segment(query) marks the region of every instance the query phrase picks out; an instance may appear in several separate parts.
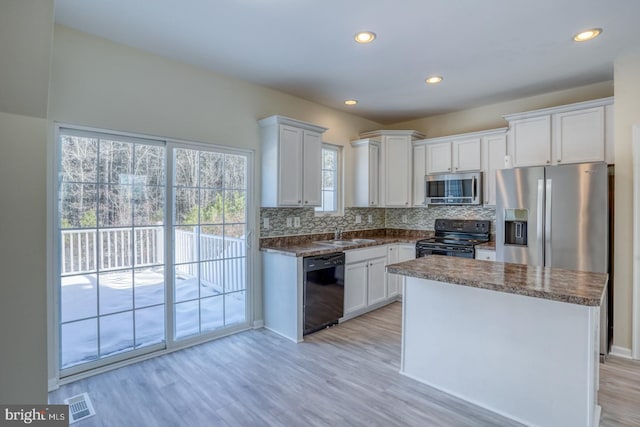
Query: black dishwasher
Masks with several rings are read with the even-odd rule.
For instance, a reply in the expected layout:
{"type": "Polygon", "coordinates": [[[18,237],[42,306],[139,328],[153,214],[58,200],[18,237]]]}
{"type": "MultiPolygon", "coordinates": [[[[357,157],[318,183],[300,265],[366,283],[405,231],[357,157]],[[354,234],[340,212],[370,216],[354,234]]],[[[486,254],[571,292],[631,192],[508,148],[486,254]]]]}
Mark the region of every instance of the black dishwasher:
{"type": "Polygon", "coordinates": [[[330,254],[303,258],[304,279],[303,292],[303,309],[304,323],[303,336],[338,323],[339,319],[343,316],[344,300],[344,269],[345,257],[344,253],[334,253],[330,254]]]}

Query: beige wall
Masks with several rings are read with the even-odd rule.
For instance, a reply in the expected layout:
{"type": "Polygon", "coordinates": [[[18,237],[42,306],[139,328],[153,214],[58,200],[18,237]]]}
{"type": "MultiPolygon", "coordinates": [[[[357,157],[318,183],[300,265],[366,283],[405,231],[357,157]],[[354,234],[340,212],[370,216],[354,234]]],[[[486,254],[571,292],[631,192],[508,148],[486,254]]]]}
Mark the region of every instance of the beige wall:
{"type": "Polygon", "coordinates": [[[47,334],[46,308],[46,186],[45,182],[47,126],[46,117],[53,24],[54,0],[3,0],[0,4],[0,252],[0,387],[0,403],[33,404],[47,402],[47,334]]]}
{"type": "Polygon", "coordinates": [[[45,119],[0,113],[0,272],[0,341],[0,403],[47,403],[47,361],[46,282],[46,197],[45,184],[47,123],[45,119]]]}
{"type": "Polygon", "coordinates": [[[640,123],[640,56],[631,56],[618,59],[615,63],[614,73],[615,89],[615,156],[616,160],[615,181],[615,239],[614,252],[615,256],[614,267],[615,280],[614,297],[614,345],[630,350],[632,346],[632,266],[633,240],[630,233],[633,228],[633,170],[632,147],[632,125],[640,123]]]}
{"type": "Polygon", "coordinates": [[[509,124],[501,117],[504,115],[584,101],[613,96],[613,81],[608,81],[600,83],[518,99],[513,101],[503,102],[441,115],[437,115],[395,124],[388,128],[395,129],[414,129],[425,133],[429,138],[504,127],[509,124]]]}

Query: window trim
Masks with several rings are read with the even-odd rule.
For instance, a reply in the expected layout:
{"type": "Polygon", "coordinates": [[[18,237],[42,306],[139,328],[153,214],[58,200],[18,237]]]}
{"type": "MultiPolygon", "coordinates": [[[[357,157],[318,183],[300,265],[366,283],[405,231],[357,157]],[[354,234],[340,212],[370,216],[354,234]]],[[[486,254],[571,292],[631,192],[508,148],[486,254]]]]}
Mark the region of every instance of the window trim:
{"type": "Polygon", "coordinates": [[[336,204],[337,206],[335,211],[321,211],[314,208],[314,217],[333,216],[344,216],[344,172],[344,165],[343,146],[336,144],[326,142],[322,142],[322,149],[334,150],[337,154],[336,169],[336,204]]]}

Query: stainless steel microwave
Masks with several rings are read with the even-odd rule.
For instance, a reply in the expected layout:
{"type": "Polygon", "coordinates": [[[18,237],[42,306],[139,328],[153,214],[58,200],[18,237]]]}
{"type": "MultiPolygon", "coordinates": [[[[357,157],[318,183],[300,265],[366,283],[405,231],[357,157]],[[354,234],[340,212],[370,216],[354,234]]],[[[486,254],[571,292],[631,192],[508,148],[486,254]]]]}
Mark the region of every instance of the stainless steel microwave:
{"type": "Polygon", "coordinates": [[[425,192],[425,204],[436,205],[480,205],[482,202],[482,172],[472,172],[468,173],[452,173],[437,175],[426,175],[425,192]]]}

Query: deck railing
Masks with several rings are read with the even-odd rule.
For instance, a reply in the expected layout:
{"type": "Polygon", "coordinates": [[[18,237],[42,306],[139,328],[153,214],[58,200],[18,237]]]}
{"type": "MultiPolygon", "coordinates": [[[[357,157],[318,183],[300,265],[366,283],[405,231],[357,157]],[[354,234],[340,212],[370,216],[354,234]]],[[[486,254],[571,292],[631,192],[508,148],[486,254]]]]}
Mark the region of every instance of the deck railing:
{"type": "MultiPolygon", "coordinates": [[[[128,227],[103,229],[61,230],[61,275],[91,273],[135,267],[144,267],[164,264],[164,226],[149,226],[147,227],[128,227]]],[[[178,273],[200,279],[202,285],[211,287],[220,292],[229,292],[245,289],[245,262],[246,252],[244,239],[201,233],[197,226],[189,230],[175,229],[174,242],[175,269],[178,273]]]]}

